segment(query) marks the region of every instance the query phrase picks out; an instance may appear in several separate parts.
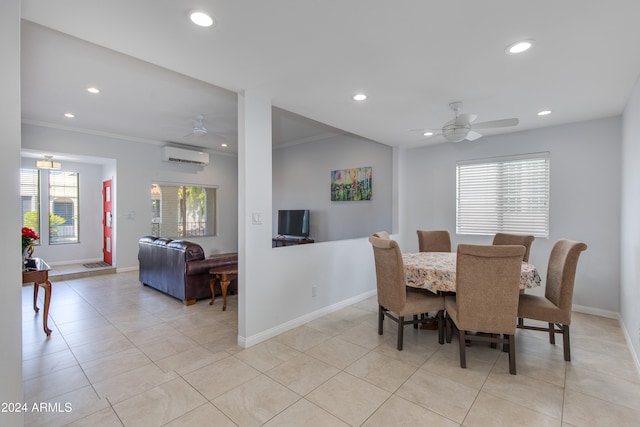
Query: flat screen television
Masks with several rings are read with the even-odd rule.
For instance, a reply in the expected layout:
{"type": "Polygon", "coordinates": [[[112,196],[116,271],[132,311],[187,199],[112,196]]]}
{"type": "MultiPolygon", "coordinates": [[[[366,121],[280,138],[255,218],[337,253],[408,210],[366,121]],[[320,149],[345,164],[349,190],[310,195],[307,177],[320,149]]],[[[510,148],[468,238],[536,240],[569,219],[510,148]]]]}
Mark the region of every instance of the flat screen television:
{"type": "Polygon", "coordinates": [[[298,237],[304,238],[309,237],[309,210],[278,210],[278,235],[298,237]]]}

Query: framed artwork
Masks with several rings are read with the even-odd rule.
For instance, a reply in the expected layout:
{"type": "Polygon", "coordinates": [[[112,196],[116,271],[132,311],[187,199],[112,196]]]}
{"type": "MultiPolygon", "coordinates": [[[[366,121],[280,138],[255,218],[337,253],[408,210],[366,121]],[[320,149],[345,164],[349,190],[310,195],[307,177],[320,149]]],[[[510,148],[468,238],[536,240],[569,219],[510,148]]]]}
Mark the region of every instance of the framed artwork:
{"type": "Polygon", "coordinates": [[[372,194],[372,167],[362,167],[358,168],[351,168],[331,171],[331,201],[358,201],[371,200],[372,194]]]}

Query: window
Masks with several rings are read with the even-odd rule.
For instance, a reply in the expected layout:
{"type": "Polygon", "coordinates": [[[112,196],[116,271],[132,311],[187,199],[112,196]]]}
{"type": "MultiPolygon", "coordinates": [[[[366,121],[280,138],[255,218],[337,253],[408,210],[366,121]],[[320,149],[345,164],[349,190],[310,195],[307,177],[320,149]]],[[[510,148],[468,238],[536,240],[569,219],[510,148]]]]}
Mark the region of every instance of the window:
{"type": "Polygon", "coordinates": [[[22,227],[27,227],[32,229],[40,237],[40,196],[39,185],[40,177],[39,170],[35,169],[20,169],[20,185],[21,207],[21,213],[22,227]]]}
{"type": "Polygon", "coordinates": [[[78,172],[49,171],[49,244],[77,243],[79,240],[78,231],[79,209],[79,176],[78,172]]]}
{"type": "Polygon", "coordinates": [[[181,237],[210,236],[215,235],[216,223],[216,188],[209,187],[154,183],[151,187],[151,211],[152,215],[151,228],[152,235],[160,237],[181,237]]]}
{"type": "Polygon", "coordinates": [[[531,234],[537,237],[547,238],[549,234],[549,152],[504,158],[457,162],[456,232],[460,234],[490,235],[499,232],[518,234],[531,234]]]}

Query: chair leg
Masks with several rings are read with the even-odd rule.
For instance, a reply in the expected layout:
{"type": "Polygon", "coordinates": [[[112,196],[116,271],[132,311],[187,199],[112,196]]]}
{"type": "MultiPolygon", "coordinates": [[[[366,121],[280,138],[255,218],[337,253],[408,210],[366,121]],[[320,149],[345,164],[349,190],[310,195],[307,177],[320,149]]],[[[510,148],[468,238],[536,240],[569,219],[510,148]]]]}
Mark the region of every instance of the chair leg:
{"type": "Polygon", "coordinates": [[[444,310],[440,310],[437,314],[438,330],[438,339],[440,345],[444,344],[444,310]]]}
{"type": "Polygon", "coordinates": [[[550,343],[555,345],[555,327],[554,323],[549,323],[549,335],[550,343]]]}
{"type": "MultiPolygon", "coordinates": [[[[492,341],[491,343],[490,341],[490,348],[497,348],[497,343],[496,341],[492,341]]],[[[500,334],[490,334],[491,338],[496,339],[499,335],[500,334]]]]}
{"type": "Polygon", "coordinates": [[[413,327],[414,329],[418,329],[419,325],[418,324],[418,315],[413,315],[413,322],[414,320],[413,327]]]}
{"type": "Polygon", "coordinates": [[[518,324],[519,326],[523,326],[524,324],[524,319],[519,317],[518,320],[518,324]]]}
{"type": "Polygon", "coordinates": [[[449,316],[445,316],[446,336],[446,341],[447,343],[451,343],[452,339],[452,330],[451,319],[449,316]]]}
{"type": "MultiPolygon", "coordinates": [[[[505,352],[509,352],[509,343],[505,341],[503,341],[503,346],[502,351],[505,352]]],[[[504,339],[508,336],[504,334],[502,336],[503,340],[504,339]]]]}
{"type": "Polygon", "coordinates": [[[404,317],[400,316],[398,319],[398,334],[397,332],[398,337],[397,346],[397,350],[402,351],[403,349],[403,337],[404,321],[404,317]]]}
{"type": "Polygon", "coordinates": [[[383,335],[383,326],[384,314],[384,310],[382,306],[380,305],[379,304],[378,323],[378,333],[379,335],[383,335]]]}
{"type": "Polygon", "coordinates": [[[459,337],[460,359],[460,367],[462,368],[466,368],[466,354],[465,335],[466,335],[464,330],[459,330],[459,337]]]}
{"type": "Polygon", "coordinates": [[[516,359],[515,338],[515,334],[513,335],[506,335],[504,336],[508,338],[509,344],[508,342],[509,348],[509,370],[510,374],[515,375],[516,375],[516,359]]]}
{"type": "Polygon", "coordinates": [[[562,325],[563,334],[563,338],[564,360],[566,361],[571,361],[570,342],[569,329],[569,325],[562,325]]]}

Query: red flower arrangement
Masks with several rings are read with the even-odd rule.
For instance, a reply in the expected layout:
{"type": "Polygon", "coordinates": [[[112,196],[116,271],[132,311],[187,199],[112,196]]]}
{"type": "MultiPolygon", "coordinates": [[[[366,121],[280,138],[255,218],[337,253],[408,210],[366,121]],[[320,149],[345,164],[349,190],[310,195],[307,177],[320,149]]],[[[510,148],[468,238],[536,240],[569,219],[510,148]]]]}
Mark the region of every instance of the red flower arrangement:
{"type": "Polygon", "coordinates": [[[25,250],[29,247],[32,246],[35,240],[39,240],[39,236],[30,228],[26,227],[22,227],[22,253],[24,254],[25,250]]]}

